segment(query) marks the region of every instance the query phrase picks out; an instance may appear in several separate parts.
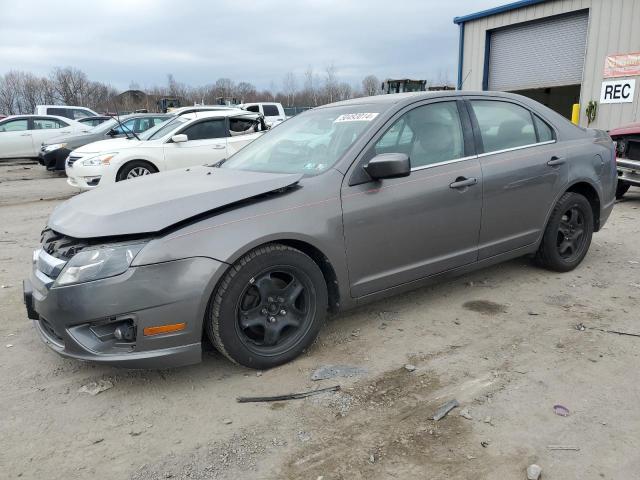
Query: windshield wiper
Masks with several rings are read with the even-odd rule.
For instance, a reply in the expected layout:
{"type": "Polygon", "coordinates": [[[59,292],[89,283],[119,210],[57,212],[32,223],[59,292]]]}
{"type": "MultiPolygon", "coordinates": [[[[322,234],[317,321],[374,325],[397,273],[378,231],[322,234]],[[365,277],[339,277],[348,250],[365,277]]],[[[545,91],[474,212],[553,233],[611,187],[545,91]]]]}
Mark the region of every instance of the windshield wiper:
{"type": "Polygon", "coordinates": [[[222,164],[226,162],[228,160],[225,158],[220,160],[219,161],[212,164],[207,164],[204,166],[209,167],[216,168],[220,168],[222,164]]]}

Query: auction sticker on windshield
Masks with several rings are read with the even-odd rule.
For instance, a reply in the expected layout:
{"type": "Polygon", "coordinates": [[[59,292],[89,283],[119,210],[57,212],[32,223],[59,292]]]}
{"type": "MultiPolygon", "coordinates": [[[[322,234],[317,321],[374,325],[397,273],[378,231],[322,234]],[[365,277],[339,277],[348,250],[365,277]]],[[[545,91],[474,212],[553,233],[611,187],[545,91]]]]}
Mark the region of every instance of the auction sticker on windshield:
{"type": "Polygon", "coordinates": [[[377,117],[379,113],[352,113],[348,114],[343,114],[338,117],[334,121],[334,123],[344,122],[361,121],[370,121],[377,117]]]}

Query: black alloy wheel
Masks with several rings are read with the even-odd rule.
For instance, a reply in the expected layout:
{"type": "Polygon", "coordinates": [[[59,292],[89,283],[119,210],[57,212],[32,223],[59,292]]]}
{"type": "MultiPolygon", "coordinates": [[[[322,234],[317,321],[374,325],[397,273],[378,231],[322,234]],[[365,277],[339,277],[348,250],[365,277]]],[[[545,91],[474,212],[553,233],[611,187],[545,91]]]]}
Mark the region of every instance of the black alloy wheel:
{"type": "Polygon", "coordinates": [[[327,283],[318,264],[310,257],[301,251],[283,244],[271,243],[257,248],[244,255],[230,267],[219,282],[211,297],[205,322],[205,331],[216,349],[232,361],[251,368],[268,369],[292,360],[301,354],[313,343],[326,318],[328,305],[327,283]]]}
{"type": "Polygon", "coordinates": [[[559,256],[569,262],[581,254],[585,246],[586,241],[585,228],[585,215],[580,206],[574,205],[563,213],[557,232],[557,247],[559,256]]]}
{"type": "Polygon", "coordinates": [[[248,348],[262,355],[277,355],[283,353],[309,329],[316,299],[315,293],[308,276],[295,267],[284,266],[269,268],[250,280],[239,298],[236,311],[238,333],[248,348]]]}
{"type": "Polygon", "coordinates": [[[566,192],[557,202],[548,221],[542,240],[536,255],[536,261],[542,266],[551,270],[563,272],[570,271],[579,265],[588,251],[594,229],[594,214],[590,202],[581,194],[574,192],[566,192]]]}

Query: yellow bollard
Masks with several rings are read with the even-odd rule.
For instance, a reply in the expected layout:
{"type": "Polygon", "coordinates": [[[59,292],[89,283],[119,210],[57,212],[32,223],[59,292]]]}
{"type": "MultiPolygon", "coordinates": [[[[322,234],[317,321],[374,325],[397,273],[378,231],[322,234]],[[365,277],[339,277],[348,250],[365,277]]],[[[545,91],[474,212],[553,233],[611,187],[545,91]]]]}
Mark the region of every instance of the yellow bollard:
{"type": "Polygon", "coordinates": [[[580,104],[573,104],[572,109],[571,122],[577,125],[579,124],[580,108],[580,104]]]}

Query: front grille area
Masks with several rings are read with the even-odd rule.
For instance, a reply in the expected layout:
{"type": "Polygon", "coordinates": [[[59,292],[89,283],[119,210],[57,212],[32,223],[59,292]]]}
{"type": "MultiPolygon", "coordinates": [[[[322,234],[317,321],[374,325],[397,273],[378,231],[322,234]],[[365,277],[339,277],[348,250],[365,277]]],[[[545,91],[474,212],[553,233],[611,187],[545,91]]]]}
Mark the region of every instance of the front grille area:
{"type": "Polygon", "coordinates": [[[77,156],[69,155],[69,157],[67,159],[67,166],[72,167],[75,162],[81,158],[81,156],[77,156]]]}
{"type": "Polygon", "coordinates": [[[77,253],[90,245],[89,240],[78,239],[60,234],[48,228],[42,231],[41,239],[42,249],[49,254],[59,259],[67,261],[69,260],[77,253]]]}

